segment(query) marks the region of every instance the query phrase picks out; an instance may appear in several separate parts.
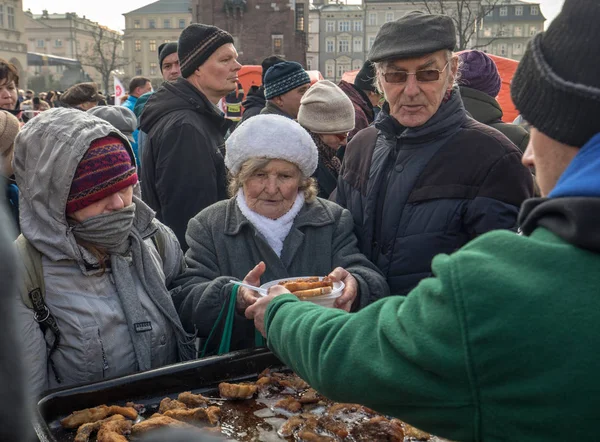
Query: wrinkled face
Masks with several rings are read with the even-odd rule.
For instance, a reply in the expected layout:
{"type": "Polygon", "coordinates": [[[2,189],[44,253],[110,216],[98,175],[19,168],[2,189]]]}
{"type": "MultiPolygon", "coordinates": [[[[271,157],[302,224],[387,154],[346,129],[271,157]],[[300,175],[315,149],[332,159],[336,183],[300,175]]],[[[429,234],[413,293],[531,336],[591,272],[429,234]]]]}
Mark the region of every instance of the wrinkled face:
{"type": "Polygon", "coordinates": [[[133,186],[128,186],[120,191],[104,198],[80,210],[73,212],[70,216],[78,222],[82,222],[91,217],[125,208],[132,204],[133,190],[133,186]]]}
{"type": "Polygon", "coordinates": [[[233,44],[229,43],[217,49],[196,71],[194,75],[197,77],[194,81],[207,96],[212,101],[216,103],[220,98],[224,97],[230,92],[235,90],[238,80],[238,73],[242,66],[237,62],[238,54],[233,44]]]}
{"type": "Polygon", "coordinates": [[[169,55],[163,59],[162,66],[162,76],[165,81],[173,81],[177,79],[181,74],[178,55],[176,51],[175,53],[169,55]]]}
{"type": "Polygon", "coordinates": [[[296,165],[284,160],[271,160],[265,167],[254,172],[252,176],[246,180],[243,186],[246,202],[249,208],[255,212],[270,219],[278,219],[290,210],[296,199],[301,181],[301,173],[296,165]]]}
{"type": "Polygon", "coordinates": [[[549,193],[553,190],[562,174],[579,151],[577,147],[569,146],[552,139],[531,126],[530,135],[530,140],[522,159],[522,163],[527,167],[535,170],[535,179],[540,189],[541,197],[547,197],[549,193]]]}
{"type": "Polygon", "coordinates": [[[457,57],[453,57],[448,64],[447,51],[442,50],[422,57],[390,61],[384,64],[383,68],[378,70],[378,77],[390,107],[390,114],[402,125],[406,127],[418,127],[426,123],[438,110],[447,92],[452,86],[456,74],[458,62],[457,57]],[[413,74],[417,71],[435,69],[442,71],[439,75],[439,79],[435,81],[418,81],[416,75],[408,75],[407,81],[400,83],[393,83],[386,81],[384,74],[398,72],[406,72],[413,74]]]}
{"type": "Polygon", "coordinates": [[[272,98],[272,101],[286,113],[293,118],[296,119],[298,115],[301,100],[303,96],[310,87],[310,84],[305,84],[285,93],[280,96],[272,98]]]}
{"type": "Polygon", "coordinates": [[[340,146],[345,146],[347,143],[347,139],[348,133],[342,133],[338,134],[321,134],[319,135],[322,140],[326,145],[335,150],[339,149],[340,146]]]}
{"type": "Polygon", "coordinates": [[[18,98],[18,94],[16,86],[14,81],[7,82],[5,78],[5,80],[0,81],[0,108],[3,109],[11,110],[15,109],[16,103],[18,98]]]}

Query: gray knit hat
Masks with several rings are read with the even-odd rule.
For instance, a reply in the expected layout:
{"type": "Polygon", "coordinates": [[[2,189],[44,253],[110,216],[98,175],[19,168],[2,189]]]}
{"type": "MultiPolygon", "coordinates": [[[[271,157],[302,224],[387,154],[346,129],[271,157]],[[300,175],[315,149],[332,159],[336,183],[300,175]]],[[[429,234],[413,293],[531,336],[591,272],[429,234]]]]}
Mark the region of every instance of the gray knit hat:
{"type": "Polygon", "coordinates": [[[120,131],[131,142],[135,141],[132,134],[137,128],[137,120],[135,114],[129,109],[122,106],[97,106],[88,110],[87,113],[95,116],[110,123],[114,127],[120,131]]]}
{"type": "Polygon", "coordinates": [[[265,97],[267,100],[284,94],[305,84],[310,84],[311,80],[308,74],[299,63],[291,61],[287,61],[278,63],[268,69],[264,77],[264,81],[265,97]]]}
{"type": "Polygon", "coordinates": [[[302,97],[298,117],[298,122],[304,127],[314,133],[325,134],[337,134],[350,132],[355,126],[355,111],[352,102],[344,92],[336,85],[330,81],[326,80],[316,82],[302,97]]]}

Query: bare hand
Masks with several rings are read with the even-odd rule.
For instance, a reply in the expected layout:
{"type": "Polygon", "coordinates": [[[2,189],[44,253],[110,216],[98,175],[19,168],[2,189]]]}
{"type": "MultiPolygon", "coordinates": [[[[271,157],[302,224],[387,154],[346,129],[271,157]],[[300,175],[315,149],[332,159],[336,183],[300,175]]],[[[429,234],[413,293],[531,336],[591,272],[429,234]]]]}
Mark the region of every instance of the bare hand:
{"type": "Polygon", "coordinates": [[[280,295],[290,293],[286,288],[281,285],[273,285],[268,292],[268,296],[260,298],[252,305],[246,309],[245,314],[246,318],[250,319],[254,319],[255,328],[266,338],[266,334],[264,320],[264,316],[267,308],[271,300],[280,295]]]}
{"type": "Polygon", "coordinates": [[[341,296],[335,300],[334,307],[339,308],[348,312],[351,310],[352,305],[358,294],[358,284],[355,278],[346,270],[340,267],[336,267],[328,276],[334,280],[343,282],[345,286],[341,296]]]}
{"type": "MultiPolygon", "coordinates": [[[[243,287],[239,287],[236,302],[236,307],[239,312],[243,312],[248,307],[255,303],[261,296],[256,291],[243,287]]],[[[260,286],[260,278],[266,270],[266,265],[262,261],[254,267],[245,277],[243,281],[244,283],[258,287],[260,286]]]]}

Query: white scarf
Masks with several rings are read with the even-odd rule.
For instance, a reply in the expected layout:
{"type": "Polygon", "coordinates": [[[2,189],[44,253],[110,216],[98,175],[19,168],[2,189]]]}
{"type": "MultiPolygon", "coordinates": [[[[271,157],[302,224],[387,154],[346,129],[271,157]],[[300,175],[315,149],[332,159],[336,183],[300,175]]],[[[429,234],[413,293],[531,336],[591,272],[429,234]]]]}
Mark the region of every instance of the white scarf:
{"type": "Polygon", "coordinates": [[[274,252],[280,257],[282,252],[284,242],[292,227],[295,218],[304,205],[305,199],[303,192],[299,192],[291,209],[278,219],[274,220],[261,215],[249,208],[246,202],[245,196],[242,188],[240,188],[236,197],[237,205],[242,213],[265,239],[274,252]]]}

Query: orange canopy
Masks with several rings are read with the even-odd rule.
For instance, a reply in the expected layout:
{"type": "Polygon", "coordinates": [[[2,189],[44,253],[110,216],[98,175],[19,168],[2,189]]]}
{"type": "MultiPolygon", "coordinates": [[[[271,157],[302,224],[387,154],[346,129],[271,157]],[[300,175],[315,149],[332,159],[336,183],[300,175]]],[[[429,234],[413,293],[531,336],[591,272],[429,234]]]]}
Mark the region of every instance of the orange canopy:
{"type": "MultiPolygon", "coordinates": [[[[262,67],[259,65],[244,65],[241,69],[238,74],[239,80],[242,85],[246,94],[248,92],[251,86],[260,86],[262,83],[262,67]]],[[[307,72],[311,80],[311,85],[320,80],[324,79],[321,73],[317,70],[311,70],[307,72]]]]}

